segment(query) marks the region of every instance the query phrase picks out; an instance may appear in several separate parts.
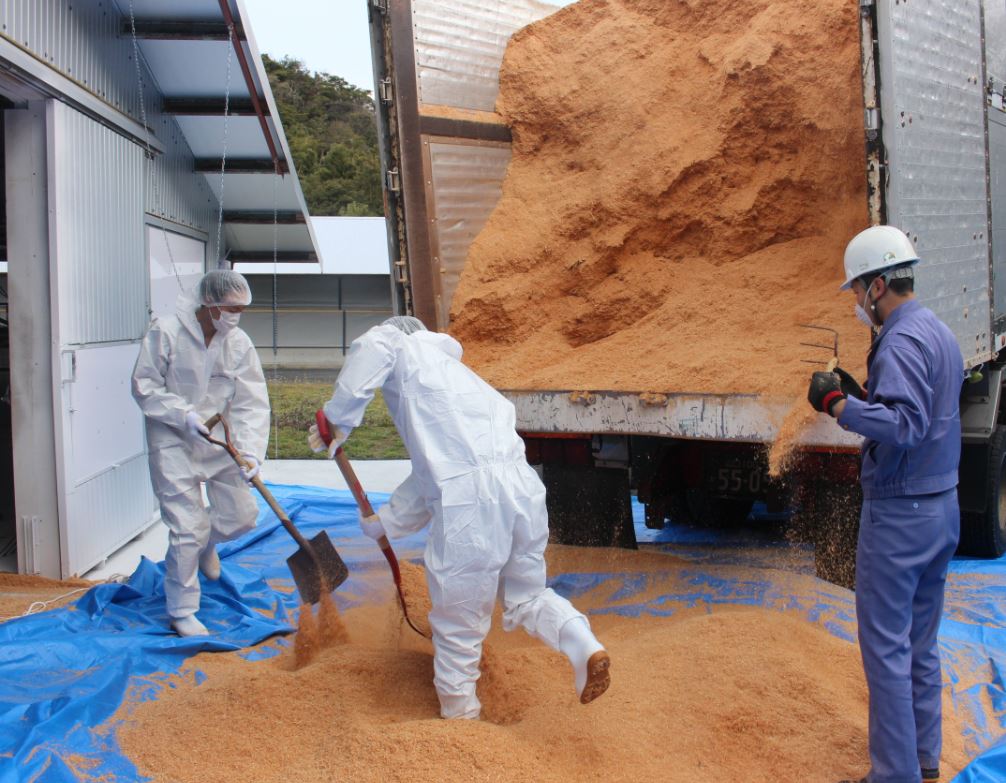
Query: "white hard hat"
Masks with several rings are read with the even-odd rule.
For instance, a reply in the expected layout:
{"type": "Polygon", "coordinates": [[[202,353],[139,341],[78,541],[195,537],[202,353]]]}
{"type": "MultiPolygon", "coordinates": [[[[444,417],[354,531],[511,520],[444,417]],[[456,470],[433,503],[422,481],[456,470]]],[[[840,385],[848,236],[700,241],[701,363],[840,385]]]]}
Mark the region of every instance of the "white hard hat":
{"type": "Polygon", "coordinates": [[[914,265],[920,260],[911,241],[905,233],[892,226],[879,225],[870,227],[856,235],[849,243],[845,251],[844,260],[846,279],[839,290],[848,290],[854,280],[868,274],[876,274],[893,267],[914,265]]]}

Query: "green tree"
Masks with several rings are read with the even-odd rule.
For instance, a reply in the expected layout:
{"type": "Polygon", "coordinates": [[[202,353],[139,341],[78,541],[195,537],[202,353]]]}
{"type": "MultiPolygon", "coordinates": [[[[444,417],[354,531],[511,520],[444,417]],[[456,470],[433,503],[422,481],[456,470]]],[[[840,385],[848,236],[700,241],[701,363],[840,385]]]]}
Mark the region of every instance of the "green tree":
{"type": "Polygon", "coordinates": [[[309,210],[314,215],[383,216],[383,206],[374,104],[370,93],[330,74],[309,72],[300,61],[287,57],[278,62],[263,54],[263,59],[309,210]]]}

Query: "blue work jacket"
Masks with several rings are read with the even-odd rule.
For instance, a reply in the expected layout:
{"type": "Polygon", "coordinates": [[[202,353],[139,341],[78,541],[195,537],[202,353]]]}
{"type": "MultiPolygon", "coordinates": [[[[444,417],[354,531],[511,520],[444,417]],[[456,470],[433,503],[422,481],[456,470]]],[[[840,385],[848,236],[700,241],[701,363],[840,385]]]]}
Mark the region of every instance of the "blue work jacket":
{"type": "Polygon", "coordinates": [[[957,487],[961,444],[959,398],[964,376],[963,360],[954,333],[930,311],[913,299],[899,306],[890,314],[872,348],[868,360],[867,400],[848,398],[839,420],[840,425],[865,437],[862,453],[861,481],[865,499],[877,499],[938,493],[957,487]]]}

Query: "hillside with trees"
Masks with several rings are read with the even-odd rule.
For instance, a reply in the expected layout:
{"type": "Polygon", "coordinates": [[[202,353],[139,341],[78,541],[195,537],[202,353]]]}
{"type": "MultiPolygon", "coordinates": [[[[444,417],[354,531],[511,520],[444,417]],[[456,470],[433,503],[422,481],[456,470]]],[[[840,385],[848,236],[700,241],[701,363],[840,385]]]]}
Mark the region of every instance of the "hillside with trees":
{"type": "Polygon", "coordinates": [[[310,73],[299,60],[287,57],[278,62],[264,54],[263,60],[309,209],[312,215],[383,216],[380,169],[373,101],[369,92],[351,85],[340,77],[324,73],[310,73]]]}

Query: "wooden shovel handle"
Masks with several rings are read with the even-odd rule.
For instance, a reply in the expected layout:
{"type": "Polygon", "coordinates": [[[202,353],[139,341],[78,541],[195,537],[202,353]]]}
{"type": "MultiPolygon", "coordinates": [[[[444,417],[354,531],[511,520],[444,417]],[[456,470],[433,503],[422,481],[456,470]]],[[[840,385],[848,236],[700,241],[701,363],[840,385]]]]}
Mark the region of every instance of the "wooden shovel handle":
{"type": "MultiPolygon", "coordinates": [[[[276,515],[283,526],[301,548],[308,552],[321,574],[321,565],[311,544],[304,537],[275,499],[271,492],[266,488],[260,477],[256,475],[251,482],[276,515]]],[[[240,468],[247,470],[250,466],[231,441],[229,423],[219,412],[204,423],[207,429],[211,430],[219,424],[223,426],[225,439],[221,441],[209,435],[203,436],[206,441],[225,449],[240,468]]]]}

